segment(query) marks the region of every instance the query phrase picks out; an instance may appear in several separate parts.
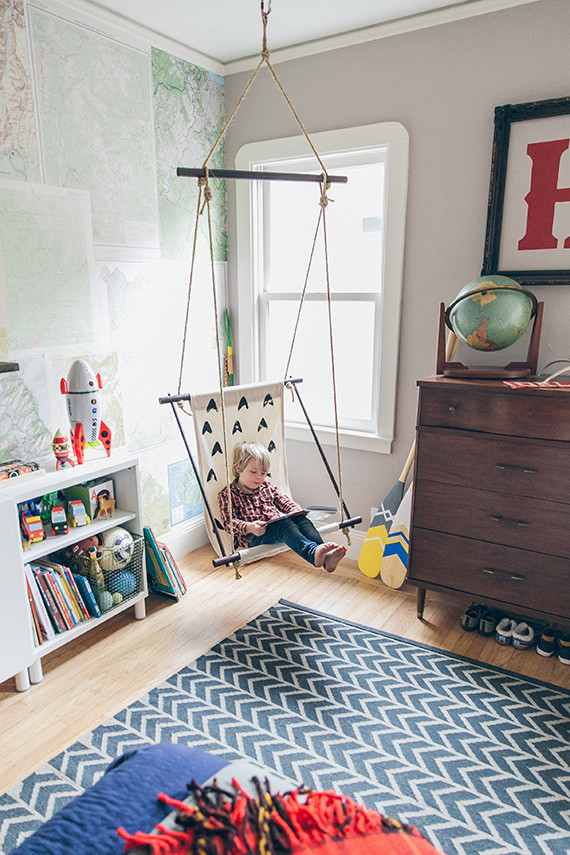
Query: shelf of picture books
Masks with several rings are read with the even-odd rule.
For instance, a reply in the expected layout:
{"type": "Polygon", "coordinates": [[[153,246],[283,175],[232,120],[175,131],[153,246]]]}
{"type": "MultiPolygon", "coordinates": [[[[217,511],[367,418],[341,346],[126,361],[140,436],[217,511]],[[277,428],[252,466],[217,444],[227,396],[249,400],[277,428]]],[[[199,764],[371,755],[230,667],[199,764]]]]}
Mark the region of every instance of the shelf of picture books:
{"type": "Polygon", "coordinates": [[[22,691],[42,679],[41,658],[121,611],[134,606],[134,617],[141,620],[146,615],[145,600],[148,594],[145,564],[145,539],[142,533],[141,503],[137,459],[114,454],[108,458],[45,474],[36,479],[4,487],[0,494],[0,538],[4,555],[0,575],[3,584],[3,595],[0,599],[0,682],[15,675],[17,690],[22,691]]]}

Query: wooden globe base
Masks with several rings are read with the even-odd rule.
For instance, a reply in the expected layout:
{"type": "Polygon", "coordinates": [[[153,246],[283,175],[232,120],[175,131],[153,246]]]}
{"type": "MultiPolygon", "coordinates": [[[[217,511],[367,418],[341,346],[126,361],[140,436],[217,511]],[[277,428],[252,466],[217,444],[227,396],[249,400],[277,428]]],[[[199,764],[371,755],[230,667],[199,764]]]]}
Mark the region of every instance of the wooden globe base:
{"type": "Polygon", "coordinates": [[[440,303],[438,338],[436,366],[436,374],[451,377],[483,379],[518,379],[536,375],[543,313],[543,303],[539,302],[534,319],[528,350],[526,362],[511,362],[504,366],[467,366],[460,362],[447,362],[445,352],[445,339],[446,333],[445,312],[445,305],[440,303]]]}

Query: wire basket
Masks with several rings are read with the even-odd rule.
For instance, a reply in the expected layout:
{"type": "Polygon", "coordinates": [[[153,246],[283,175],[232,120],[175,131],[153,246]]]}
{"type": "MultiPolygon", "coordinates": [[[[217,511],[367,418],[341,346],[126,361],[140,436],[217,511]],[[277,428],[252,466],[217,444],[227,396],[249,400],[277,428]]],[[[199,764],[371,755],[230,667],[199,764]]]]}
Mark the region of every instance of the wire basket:
{"type": "Polygon", "coordinates": [[[87,555],[79,555],[59,554],[60,561],[68,566],[72,572],[86,577],[101,611],[106,612],[124,602],[133,598],[143,590],[144,562],[144,536],[132,534],[133,545],[130,559],[124,564],[125,558],[117,558],[117,553],[115,549],[103,545],[97,546],[98,565],[101,573],[99,586],[93,577],[92,563],[87,555]]]}

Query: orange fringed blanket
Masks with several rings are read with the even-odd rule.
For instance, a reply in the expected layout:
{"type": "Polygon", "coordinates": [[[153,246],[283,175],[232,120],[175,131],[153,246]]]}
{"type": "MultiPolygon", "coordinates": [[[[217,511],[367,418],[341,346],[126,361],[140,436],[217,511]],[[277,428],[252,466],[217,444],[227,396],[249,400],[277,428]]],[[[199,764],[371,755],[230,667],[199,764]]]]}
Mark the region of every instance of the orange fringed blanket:
{"type": "Polygon", "coordinates": [[[225,792],[215,785],[201,788],[194,782],[189,785],[193,798],[193,805],[175,800],[161,793],[159,799],[177,809],[176,831],[160,825],[151,833],[137,832],[131,835],[122,827],[117,833],[126,841],[125,852],[141,846],[150,855],[298,855],[314,855],[316,850],[322,855],[442,855],[412,826],[403,824],[357,804],[348,797],[331,792],[316,792],[302,788],[283,794],[271,794],[267,782],[262,786],[258,779],[253,778],[258,794],[254,799],[234,780],[235,793],[225,792]]]}

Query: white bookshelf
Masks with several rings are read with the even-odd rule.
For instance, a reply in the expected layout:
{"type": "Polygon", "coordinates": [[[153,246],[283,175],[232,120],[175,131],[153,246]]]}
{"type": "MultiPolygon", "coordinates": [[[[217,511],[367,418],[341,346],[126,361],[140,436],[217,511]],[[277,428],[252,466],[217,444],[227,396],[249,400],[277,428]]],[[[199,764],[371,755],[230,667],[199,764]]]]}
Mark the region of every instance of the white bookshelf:
{"type": "Polygon", "coordinates": [[[21,482],[16,478],[0,489],[0,578],[2,589],[0,600],[0,683],[15,676],[17,691],[24,691],[42,679],[42,657],[121,612],[133,607],[135,619],[143,619],[146,614],[145,600],[148,594],[143,549],[140,591],[103,614],[102,617],[79,623],[76,627],[56,635],[54,639],[35,647],[24,570],[25,564],[116,526],[123,526],[133,534],[141,535],[143,531],[138,465],[138,460],[119,451],[112,453],[110,457],[87,461],[83,464],[57,471],[53,469],[36,478],[27,478],[21,482]],[[70,529],[68,535],[49,536],[24,551],[18,513],[18,504],[43,495],[95,479],[113,479],[116,505],[114,515],[108,519],[92,521],[89,525],[70,529]]]}

